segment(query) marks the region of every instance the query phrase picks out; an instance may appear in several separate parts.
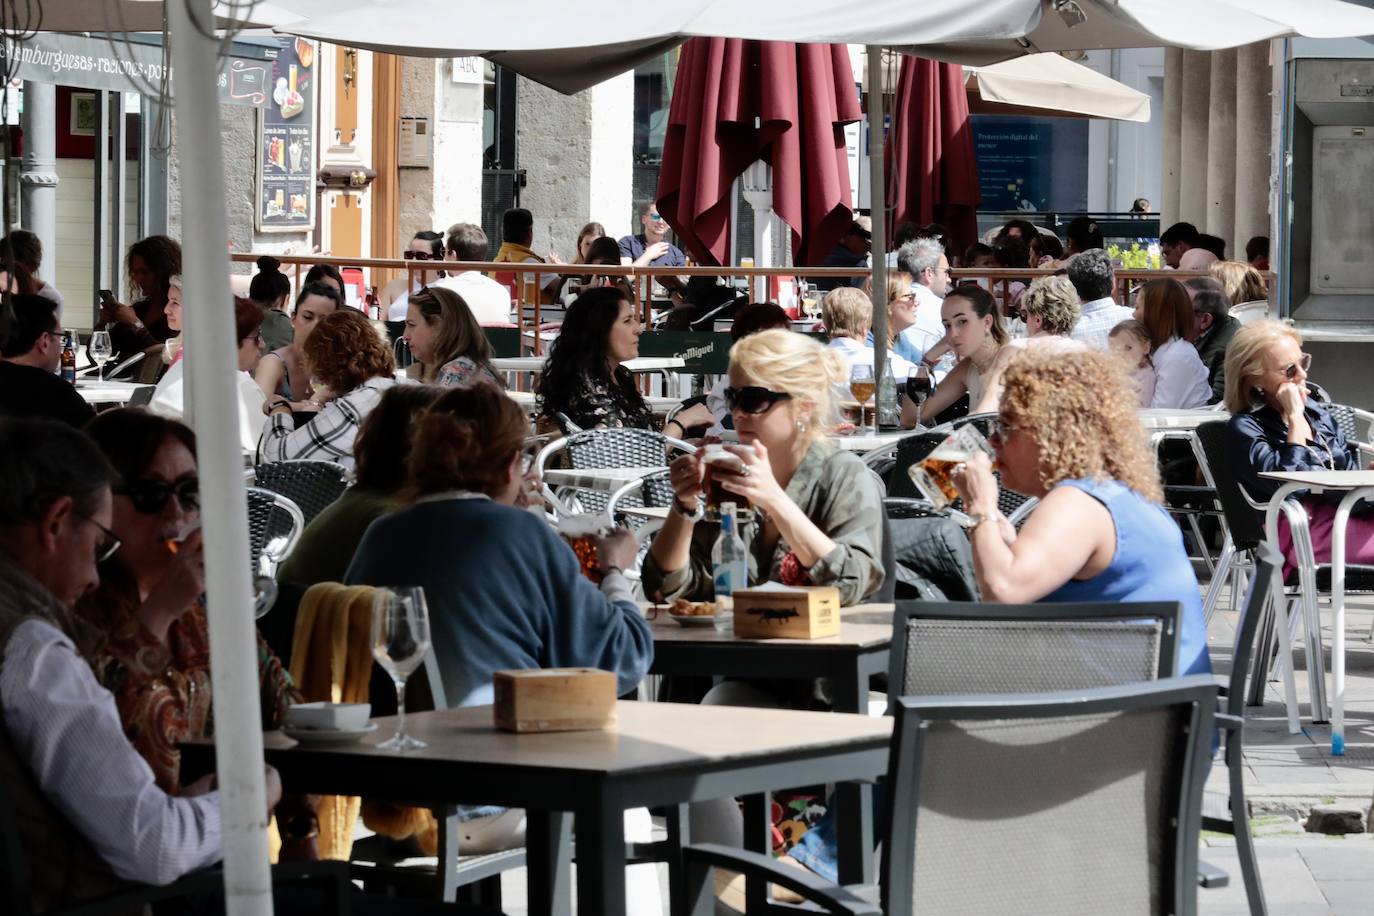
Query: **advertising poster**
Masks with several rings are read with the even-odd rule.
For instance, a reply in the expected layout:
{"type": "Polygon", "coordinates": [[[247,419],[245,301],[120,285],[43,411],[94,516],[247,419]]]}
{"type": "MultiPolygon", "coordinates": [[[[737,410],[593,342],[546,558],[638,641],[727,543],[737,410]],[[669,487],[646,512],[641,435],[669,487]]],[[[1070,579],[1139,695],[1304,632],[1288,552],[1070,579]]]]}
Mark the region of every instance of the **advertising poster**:
{"type": "Polygon", "coordinates": [[[316,63],[316,45],[304,39],[283,39],[281,49],[273,63],[266,87],[269,95],[259,117],[259,134],[257,200],[257,227],[259,231],[298,232],[312,230],[315,217],[314,119],[316,63]]]}
{"type": "Polygon", "coordinates": [[[1000,211],[1078,211],[1087,208],[1088,120],[1070,118],[974,115],[972,120],[983,210],[1000,211]]]}

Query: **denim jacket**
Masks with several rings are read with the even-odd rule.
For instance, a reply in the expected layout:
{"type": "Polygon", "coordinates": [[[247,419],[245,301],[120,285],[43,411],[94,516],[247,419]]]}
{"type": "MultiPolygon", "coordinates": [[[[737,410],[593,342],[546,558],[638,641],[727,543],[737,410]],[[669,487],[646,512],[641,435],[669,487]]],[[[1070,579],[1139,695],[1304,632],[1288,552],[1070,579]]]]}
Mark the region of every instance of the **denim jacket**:
{"type": "Polygon", "coordinates": [[[1288,425],[1278,411],[1266,405],[1246,413],[1233,415],[1227,425],[1232,463],[1239,481],[1251,497],[1257,500],[1267,500],[1279,489],[1280,483],[1259,477],[1262,473],[1360,469],[1361,465],[1358,448],[1347,442],[1328,410],[1320,404],[1309,400],[1304,411],[1313,433],[1313,439],[1302,445],[1287,443],[1288,425]]]}

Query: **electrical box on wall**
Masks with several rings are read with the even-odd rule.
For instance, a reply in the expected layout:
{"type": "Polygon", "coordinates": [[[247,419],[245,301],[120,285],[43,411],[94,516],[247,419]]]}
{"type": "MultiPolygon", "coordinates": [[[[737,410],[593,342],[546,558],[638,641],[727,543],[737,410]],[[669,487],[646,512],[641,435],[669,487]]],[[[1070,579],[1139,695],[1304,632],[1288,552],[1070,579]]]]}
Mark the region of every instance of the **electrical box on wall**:
{"type": "Polygon", "coordinates": [[[422,117],[401,117],[400,122],[397,163],[400,168],[429,168],[432,164],[432,136],[430,132],[430,119],[422,117]]]}

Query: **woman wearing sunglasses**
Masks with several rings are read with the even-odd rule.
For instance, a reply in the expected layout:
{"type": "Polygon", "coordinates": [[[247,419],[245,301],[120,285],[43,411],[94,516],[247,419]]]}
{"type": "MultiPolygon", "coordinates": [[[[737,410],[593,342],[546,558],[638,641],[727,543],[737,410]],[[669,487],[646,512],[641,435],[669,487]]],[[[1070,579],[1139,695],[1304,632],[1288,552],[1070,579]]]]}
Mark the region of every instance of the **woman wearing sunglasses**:
{"type": "MultiPolygon", "coordinates": [[[[78,612],[95,626],[101,640],[90,657],[98,680],[113,693],[130,741],[151,767],[158,785],[170,794],[182,794],[179,743],[211,736],[213,719],[207,616],[201,596],[205,588],[194,433],[183,424],[139,409],[116,409],[99,415],[85,428],[115,470],[120,481],[113,489],[111,533],[121,541],[120,550],[100,565],[100,585],[78,603],[78,612]]],[[[264,727],[275,728],[298,695],[279,660],[259,638],[258,657],[264,727]]]]}
{"type": "MultiPolygon", "coordinates": [[[[733,346],[725,399],[741,443],[752,448],[733,448],[744,463],[745,474],[722,478],[724,489],[747,498],[759,515],[752,532],[746,531],[751,583],[769,581],[793,585],[825,585],[838,587],[843,606],[858,604],[880,587],[884,577],[881,555],[883,516],[881,483],[856,455],[835,448],[825,440],[835,423],[832,386],[847,376],[840,356],[808,337],[783,330],[765,330],[742,339],[733,346]]],[[[642,569],[646,594],[661,593],[664,599],[710,600],[712,596],[711,550],[718,533],[717,523],[703,520],[700,506],[704,469],[701,452],[674,460],[670,473],[675,494],[674,507],[654,542],[642,569]]]]}
{"type": "MultiPolygon", "coordinates": [[[[1363,464],[1358,446],[1348,442],[1325,406],[1311,398],[1306,385],[1312,356],[1301,351],[1302,338],[1297,328],[1275,321],[1263,321],[1239,328],[1227,349],[1224,366],[1226,408],[1232,415],[1228,425],[1232,465],[1243,487],[1252,499],[1268,500],[1280,485],[1259,476],[1264,473],[1362,469],[1363,464]]],[[[1330,499],[1312,495],[1295,494],[1307,510],[1316,563],[1329,562],[1332,529],[1339,492],[1330,499]]],[[[1374,563],[1374,517],[1360,504],[1348,522],[1346,556],[1350,563],[1374,563]]],[[[1288,566],[1292,566],[1294,554],[1287,518],[1280,514],[1278,540],[1288,566]]]]}
{"type": "Polygon", "coordinates": [[[1188,409],[1205,407],[1211,399],[1212,393],[1208,370],[1189,339],[1196,319],[1187,290],[1179,281],[1167,278],[1147,282],[1136,293],[1135,318],[1145,324],[1151,335],[1151,358],[1156,371],[1156,386],[1149,408],[1188,409]]]}

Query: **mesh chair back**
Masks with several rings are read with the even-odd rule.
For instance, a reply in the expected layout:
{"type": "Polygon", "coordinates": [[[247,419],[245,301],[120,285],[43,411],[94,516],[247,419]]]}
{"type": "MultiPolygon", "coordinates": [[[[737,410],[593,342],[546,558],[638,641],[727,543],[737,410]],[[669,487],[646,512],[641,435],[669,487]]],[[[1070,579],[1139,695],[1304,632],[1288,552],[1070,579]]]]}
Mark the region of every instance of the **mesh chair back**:
{"type": "Polygon", "coordinates": [[[1326,407],[1337,427],[1348,442],[1353,443],[1366,442],[1370,440],[1369,430],[1362,428],[1355,408],[1348,405],[1329,403],[1326,407]]]}
{"type": "Polygon", "coordinates": [[[347,471],[339,465],[331,462],[308,460],[287,460],[256,465],[255,478],[257,486],[283,495],[295,502],[300,509],[308,525],[322,510],[340,497],[348,487],[347,471]]]}
{"type": "Polygon", "coordinates": [[[250,562],[252,574],[273,576],[278,565],[284,560],[299,538],[305,524],[302,512],[292,500],[275,492],[255,487],[247,487],[250,548],[250,562]]]}
{"type": "Polygon", "coordinates": [[[1223,516],[1237,551],[1252,550],[1265,540],[1262,513],[1252,507],[1245,496],[1231,464],[1233,459],[1229,452],[1227,440],[1227,420],[1219,420],[1200,424],[1196,429],[1196,436],[1202,447],[1216,490],[1216,495],[1222,506],[1223,516]]]}
{"type": "Polygon", "coordinates": [[[884,863],[884,913],[920,912],[956,916],[995,913],[1097,916],[1104,913],[1149,915],[1195,912],[1195,875],[1204,756],[1209,746],[1217,689],[1207,676],[1158,683],[1024,697],[904,698],[899,706],[888,782],[895,801],[884,863]]]}
{"type": "MultiPolygon", "coordinates": [[[[892,497],[907,498],[922,498],[909,476],[909,469],[929,455],[949,435],[948,431],[919,433],[899,441],[888,479],[887,494],[892,497]]],[[[1007,518],[1011,516],[1030,498],[1001,487],[1001,472],[994,470],[994,476],[998,483],[998,508],[1007,518]]],[[[996,418],[991,415],[984,414],[962,419],[975,423],[982,432],[982,424],[989,425],[996,418]]],[[[962,512],[962,500],[955,500],[951,507],[962,512]]]]}
{"type": "MultiPolygon", "coordinates": [[[[565,448],[572,469],[597,468],[620,468],[635,467],[658,468],[667,466],[666,450],[668,446],[666,437],[654,431],[635,428],[615,428],[586,430],[569,435],[565,448]]],[[[578,490],[577,501],[585,512],[601,512],[606,510],[610,494],[593,490],[578,490]]],[[[668,501],[658,502],[646,502],[641,494],[639,505],[668,505],[668,501]]],[[[628,507],[636,505],[631,496],[627,496],[621,505],[628,507]]],[[[660,484],[650,484],[650,488],[657,494],[661,488],[660,484]]],[[[671,487],[666,498],[671,500],[671,487]]]]}
{"type": "MultiPolygon", "coordinates": [[[[1257,633],[1279,569],[1280,557],[1266,542],[1256,548],[1255,565],[1242,611],[1236,626],[1226,700],[1226,713],[1243,718],[1245,697],[1244,689],[1246,674],[1249,669],[1257,633]]],[[[1256,676],[1264,677],[1262,672],[1256,676]]]]}

